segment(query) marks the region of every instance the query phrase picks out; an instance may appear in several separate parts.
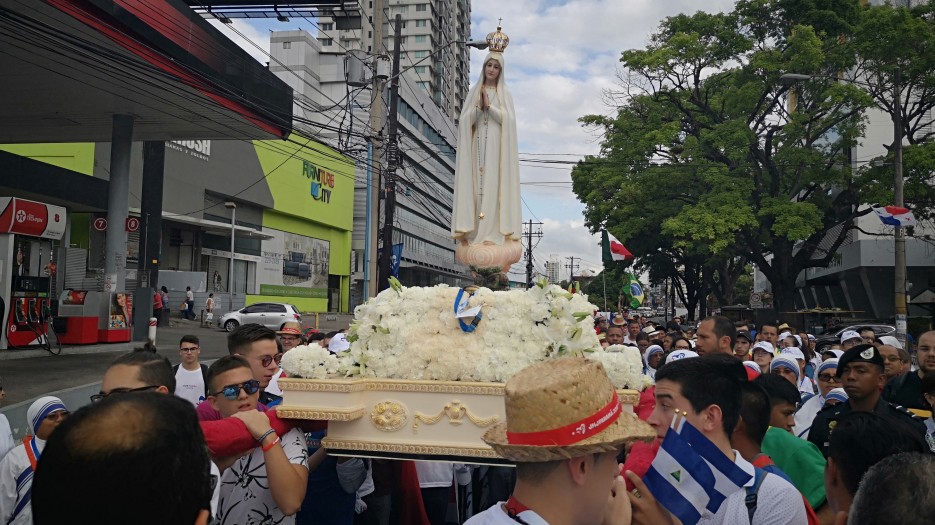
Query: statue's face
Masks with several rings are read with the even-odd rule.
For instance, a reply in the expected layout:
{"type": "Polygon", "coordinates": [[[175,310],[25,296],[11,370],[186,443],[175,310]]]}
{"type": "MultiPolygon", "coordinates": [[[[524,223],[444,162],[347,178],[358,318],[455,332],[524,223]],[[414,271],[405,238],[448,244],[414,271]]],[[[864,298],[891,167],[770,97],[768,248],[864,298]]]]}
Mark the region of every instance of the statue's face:
{"type": "Polygon", "coordinates": [[[492,83],[497,83],[501,70],[501,65],[495,60],[489,60],[484,67],[484,75],[485,81],[492,83]]]}

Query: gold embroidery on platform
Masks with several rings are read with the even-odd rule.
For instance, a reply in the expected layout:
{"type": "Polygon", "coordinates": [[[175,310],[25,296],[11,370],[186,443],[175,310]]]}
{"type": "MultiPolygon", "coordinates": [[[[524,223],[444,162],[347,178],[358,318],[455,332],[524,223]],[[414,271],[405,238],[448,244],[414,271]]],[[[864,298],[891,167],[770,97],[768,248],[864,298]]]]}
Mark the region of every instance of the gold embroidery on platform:
{"type": "Polygon", "coordinates": [[[408,419],[408,412],[404,404],[393,401],[384,401],[376,403],[370,413],[371,421],[375,427],[382,431],[389,432],[393,432],[398,430],[404,426],[408,419]]]}
{"type": "Polygon", "coordinates": [[[499,417],[496,415],[485,418],[480,418],[472,413],[469,408],[457,400],[453,400],[452,402],[445,404],[441,411],[433,416],[425,415],[417,412],[414,417],[413,426],[413,431],[417,433],[420,422],[430,425],[436,424],[443,418],[447,416],[451,425],[461,425],[465,416],[475,425],[481,428],[489,426],[499,421],[499,417]]]}

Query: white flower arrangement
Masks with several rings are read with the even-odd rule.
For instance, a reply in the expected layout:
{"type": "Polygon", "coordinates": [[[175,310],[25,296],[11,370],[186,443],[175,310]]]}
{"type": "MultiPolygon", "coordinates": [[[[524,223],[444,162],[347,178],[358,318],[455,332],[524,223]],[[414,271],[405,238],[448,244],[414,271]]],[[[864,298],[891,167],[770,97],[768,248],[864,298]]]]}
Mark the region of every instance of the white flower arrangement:
{"type": "MultiPolygon", "coordinates": [[[[317,378],[344,376],[397,379],[496,382],[504,382],[517,372],[536,362],[558,356],[603,354],[594,327],[592,314],[596,309],[584,295],[570,293],[560,287],[542,282],[527,290],[494,291],[481,287],[470,297],[467,308],[480,307],[482,318],[473,332],[463,332],[455,315],[454,305],[459,289],[442,285],[431,287],[403,287],[397,283],[355,309],[355,320],[348,333],[351,348],[330,360],[321,354],[324,349],[317,345],[294,348],[283,357],[282,368],[292,377],[317,378]]],[[[612,368],[626,383],[633,382],[632,355],[624,358],[609,358],[605,365],[610,374],[612,368]]],[[[637,350],[635,375],[641,373],[641,361],[637,350]]]]}
{"type": "Polygon", "coordinates": [[[317,379],[323,379],[346,373],[346,370],[338,357],[316,343],[294,347],[283,355],[281,365],[289,376],[317,379]]]}
{"type": "Polygon", "coordinates": [[[587,357],[602,363],[613,385],[618,388],[627,388],[641,391],[652,384],[651,379],[643,374],[643,364],[639,349],[635,347],[622,345],[612,345],[605,349],[589,353],[587,357]]]}

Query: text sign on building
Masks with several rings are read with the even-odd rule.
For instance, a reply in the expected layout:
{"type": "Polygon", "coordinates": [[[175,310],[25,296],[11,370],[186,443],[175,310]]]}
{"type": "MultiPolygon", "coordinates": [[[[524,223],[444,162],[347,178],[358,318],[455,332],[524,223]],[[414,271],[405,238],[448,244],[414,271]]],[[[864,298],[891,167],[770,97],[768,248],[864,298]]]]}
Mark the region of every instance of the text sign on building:
{"type": "Polygon", "coordinates": [[[66,221],[66,211],[63,207],[12,197],[0,197],[0,233],[19,234],[50,239],[61,240],[64,236],[66,221]]]}
{"type": "Polygon", "coordinates": [[[335,186],[335,174],[324,169],[318,167],[309,161],[303,160],[303,165],[302,174],[311,181],[310,190],[310,194],[314,200],[320,201],[324,203],[330,203],[331,196],[335,186]]]}
{"type": "Polygon", "coordinates": [[[166,144],[169,149],[184,152],[196,158],[207,161],[209,159],[211,152],[211,140],[178,140],[176,141],[167,141],[166,144]]]}

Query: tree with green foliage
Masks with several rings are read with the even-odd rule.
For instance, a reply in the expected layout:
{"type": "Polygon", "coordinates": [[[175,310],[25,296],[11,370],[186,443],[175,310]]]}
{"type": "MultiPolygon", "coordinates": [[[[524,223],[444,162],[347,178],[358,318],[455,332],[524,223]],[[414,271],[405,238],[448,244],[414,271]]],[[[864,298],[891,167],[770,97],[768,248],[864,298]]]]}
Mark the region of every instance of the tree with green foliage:
{"type": "Polygon", "coordinates": [[[861,13],[850,0],[740,0],[731,13],[678,15],[665,19],[645,49],[626,50],[622,56],[625,102],[613,117],[585,116],[580,121],[603,131],[601,155],[584,159],[572,172],[573,190],[585,206],[586,223],[594,232],[605,227],[640,258],[665,259],[684,274],[690,266],[705,290],[703,271],[740,256],[756,266],[772,284],[775,307],[783,312],[794,308],[795,279],[804,269],[828,265],[858,216],[870,210],[857,208],[870,188],[854,183],[847,155],[863,132],[865,109],[873,104],[872,96],[857,86],[818,76],[794,88],[779,79],[786,72],[845,71],[855,63],[853,48],[846,43],[861,13]],[[812,16],[817,5],[823,16],[812,16]]]}

